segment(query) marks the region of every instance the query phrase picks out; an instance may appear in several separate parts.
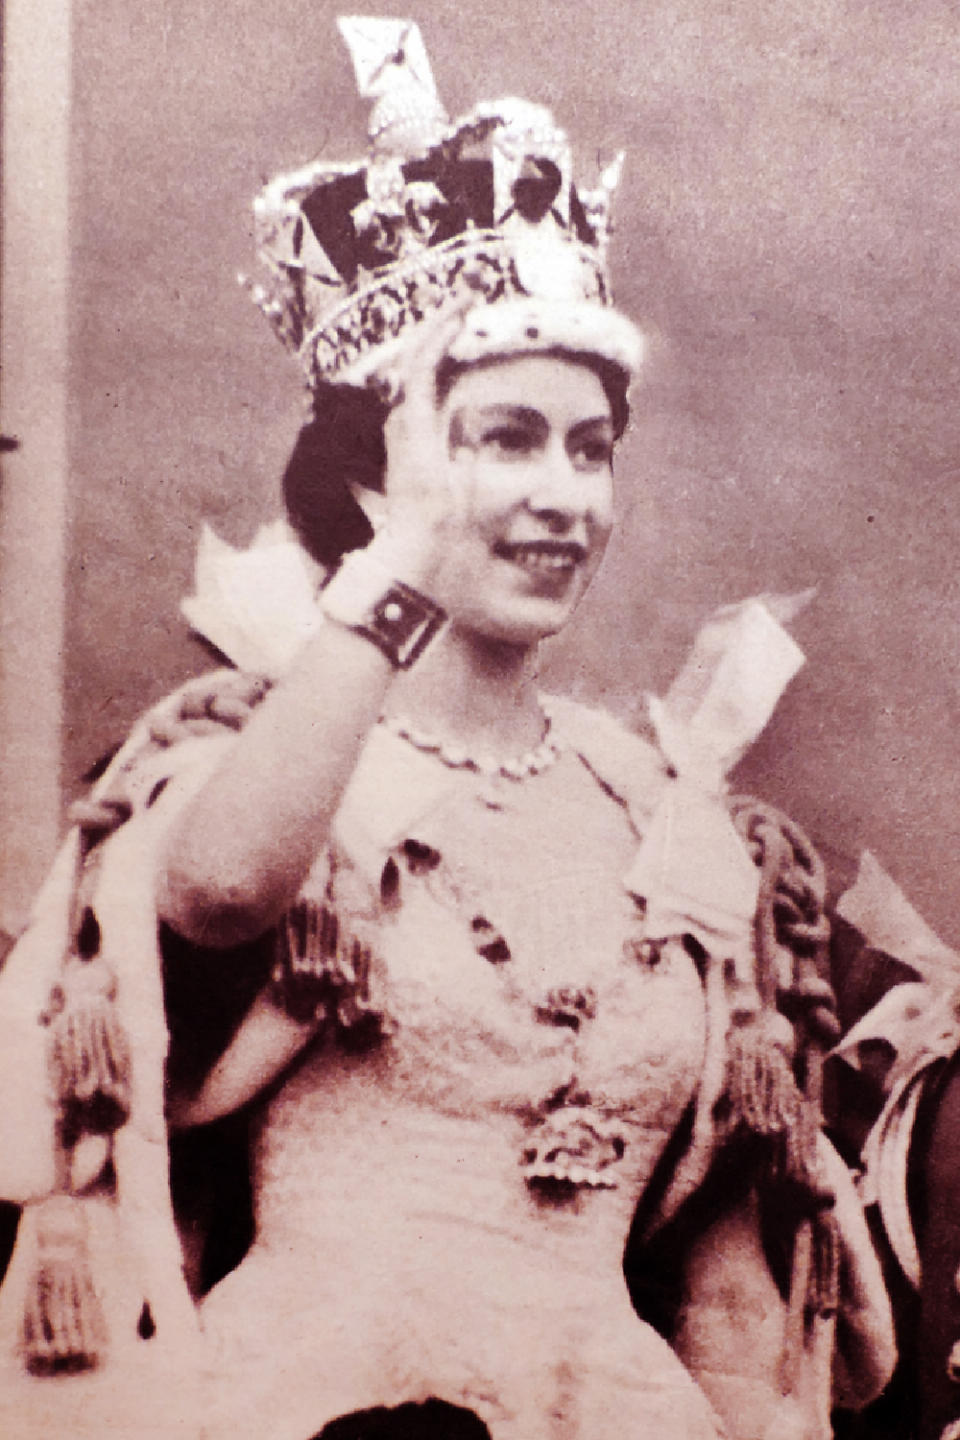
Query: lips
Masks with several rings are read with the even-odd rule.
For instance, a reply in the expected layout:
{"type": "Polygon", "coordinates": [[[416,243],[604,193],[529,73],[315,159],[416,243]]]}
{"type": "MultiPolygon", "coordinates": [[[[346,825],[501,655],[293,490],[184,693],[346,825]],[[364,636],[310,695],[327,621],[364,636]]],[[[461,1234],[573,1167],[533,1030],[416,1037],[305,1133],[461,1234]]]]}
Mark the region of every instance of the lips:
{"type": "Polygon", "coordinates": [[[586,548],[577,542],[546,540],[511,542],[498,542],[494,547],[494,552],[498,557],[509,561],[534,574],[561,574],[570,572],[587,558],[586,548]]]}

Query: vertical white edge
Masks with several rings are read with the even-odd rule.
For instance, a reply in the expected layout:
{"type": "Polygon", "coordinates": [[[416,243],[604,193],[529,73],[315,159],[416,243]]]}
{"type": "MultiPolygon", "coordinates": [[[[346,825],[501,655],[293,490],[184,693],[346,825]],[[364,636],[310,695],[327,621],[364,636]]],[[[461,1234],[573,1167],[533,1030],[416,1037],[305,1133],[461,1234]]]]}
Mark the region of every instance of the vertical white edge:
{"type": "Polygon", "coordinates": [[[4,434],[19,438],[20,450],[1,456],[2,490],[0,497],[0,929],[17,931],[53,854],[61,824],[61,748],[68,443],[70,117],[71,107],[71,0],[3,0],[2,139],[2,277],[0,281],[0,414],[4,434]]]}

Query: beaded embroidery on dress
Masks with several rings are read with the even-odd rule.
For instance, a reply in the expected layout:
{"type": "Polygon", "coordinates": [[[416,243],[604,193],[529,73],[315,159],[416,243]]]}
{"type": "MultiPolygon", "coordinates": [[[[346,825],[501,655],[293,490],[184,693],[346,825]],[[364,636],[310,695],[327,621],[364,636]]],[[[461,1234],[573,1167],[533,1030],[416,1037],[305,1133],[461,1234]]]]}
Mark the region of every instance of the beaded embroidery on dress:
{"type": "MultiPolygon", "coordinates": [[[[255,1315],[269,1309],[278,1372],[299,1376],[288,1433],[343,1411],[435,1395],[475,1410],[498,1440],[525,1440],[552,1409],[565,1416],[565,1434],[621,1435],[625,1413],[655,1415],[663,1437],[717,1436],[706,1402],[664,1344],[632,1315],[620,1262],[636,1200],[697,1087],[705,1044],[705,1007],[696,967],[680,946],[667,946],[654,965],[636,957],[643,919],[621,880],[638,843],[629,816],[566,747],[552,766],[509,786],[510,803],[494,811],[483,799],[483,776],[452,768],[382,728],[373,734],[337,818],[332,844],[332,881],[323,892],[347,935],[359,924],[371,938],[370,998],[389,1025],[359,1050],[339,1024],[328,1025],[262,1115],[256,1150],[257,1242],[243,1263],[203,1303],[204,1326],[217,1341],[221,1373],[249,1374],[255,1337],[262,1369],[271,1365],[255,1315]],[[410,810],[391,791],[417,793],[420,771],[435,781],[429,804],[410,810]],[[399,1311],[397,1323],[375,1325],[369,1317],[387,1289],[399,1311]],[[307,1350],[321,1332],[326,1365],[311,1375],[307,1350]],[[355,843],[379,813],[379,844],[355,843]],[[551,1390],[558,1365],[567,1375],[562,1394],[551,1390]],[[606,1410],[622,1415],[615,1431],[606,1410]]],[[[213,1434],[228,1434],[232,1421],[228,1406],[213,1434]]],[[[323,866],[307,888],[319,895],[323,866]]]]}
{"type": "MultiPolygon", "coordinates": [[[[301,1440],[338,1414],[442,1394],[482,1416],[495,1440],[530,1440],[548,1429],[568,1440],[717,1440],[723,1429],[688,1363],[632,1310],[621,1264],[637,1201],[692,1110],[692,1133],[666,1197],[676,1205],[699,1184],[722,1138],[716,1119],[729,1095],[730,1021],[755,1022],[780,996],[760,993],[751,938],[759,877],[724,808],[721,765],[705,767],[679,725],[676,785],[661,756],[603,716],[573,706],[557,729],[569,740],[491,776],[484,764],[444,764],[408,738],[374,728],[315,870],[274,936],[271,970],[182,1111],[163,1091],[176,1051],[166,1025],[154,885],[165,828],[219,760],[270,682],[222,675],[189,686],[148,715],[94,796],[127,805],[103,829],[103,867],[88,903],[118,977],[118,1023],[136,1037],[129,1111],[111,1141],[115,1165],[94,1170],[101,1192],[58,1174],[30,1187],[17,1260],[30,1261],[43,1197],[105,1217],[95,1250],[110,1314],[104,1353],[119,1363],[137,1423],[120,1422],[107,1364],[83,1379],[92,1426],[175,1433],[301,1440]],[[166,1115],[205,1125],[232,1106],[199,1103],[254,1027],[268,1025],[272,1051],[257,1049],[240,1103],[258,1101],[253,1161],[258,1230],[249,1252],[200,1307],[206,1347],[197,1344],[168,1185],[166,1115]],[[689,883],[714,863],[723,850],[732,901],[689,883]],[[175,1413],[202,1356],[206,1393],[185,1423],[175,1413]],[[709,828],[686,825],[687,854],[667,843],[683,808],[709,828]]],[[[643,351],[637,330],[610,307],[605,255],[616,163],[586,192],[573,185],[569,145],[546,110],[511,98],[447,122],[415,25],[362,18],[342,22],[362,91],[374,100],[369,157],[354,166],[319,161],[268,185],[256,207],[259,244],[270,278],[258,298],[309,384],[369,383],[395,399],[390,366],[420,323],[449,306],[473,305],[449,353],[454,362],[554,348],[588,352],[632,375],[643,351]]],[[[4,968],[17,983],[32,1089],[50,1129],[68,1113],[83,1065],[37,1062],[39,1016],[73,961],[75,888],[58,872],[53,905],[4,968]],[[69,1080],[54,1100],[44,1090],[53,1071],[69,1080]]],[[[316,580],[274,536],[281,574],[265,624],[219,626],[213,637],[238,662],[277,676],[315,623],[316,580]]],[[[26,1263],[17,1263],[2,1317],[3,1363],[28,1385],[20,1339],[26,1263]]],[[[822,1320],[799,1270],[793,1360],[822,1320]]],[[[772,1071],[760,1067],[734,1122],[759,1131],[774,1108],[755,1103],[772,1071]]],[[[124,1080],[126,1048],[97,1020],[108,1081],[124,1080]]],[[[755,672],[736,721],[756,719],[755,672]]],[[[55,1411],[63,1390],[48,1383],[39,1403],[55,1411]]],[[[207,542],[208,579],[224,578],[207,542]]]]}

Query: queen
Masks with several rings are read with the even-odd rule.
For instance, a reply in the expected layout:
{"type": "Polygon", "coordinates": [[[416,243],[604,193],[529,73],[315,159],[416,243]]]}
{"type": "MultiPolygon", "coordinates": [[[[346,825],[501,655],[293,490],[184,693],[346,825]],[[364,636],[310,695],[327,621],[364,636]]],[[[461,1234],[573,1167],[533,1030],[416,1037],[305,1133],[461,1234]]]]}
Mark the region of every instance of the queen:
{"type": "MultiPolygon", "coordinates": [[[[546,109],[515,100],[484,104],[454,123],[443,113],[415,25],[352,19],[340,23],[371,110],[369,153],[353,166],[321,161],[271,182],[256,203],[257,233],[269,274],[256,298],[302,366],[313,406],[284,478],[289,531],[212,599],[209,584],[193,600],[192,618],[237,667],[192,683],[145,719],[99,784],[7,981],[44,1021],[49,1171],[7,1188],[28,1205],[3,1304],[21,1315],[17,1356],[36,1391],[75,1385],[111,1413],[106,1375],[166,1353],[170,1404],[161,1414],[135,1383],[123,1402],[139,1433],[287,1439],[489,1435],[494,1440],[707,1440],[829,1436],[831,1405],[868,1400],[890,1369],[889,1317],[857,1204],[844,1169],[819,1132],[815,1057],[830,1030],[830,996],[814,965],[824,935],[822,869],[804,837],[775,813],[724,795],[722,754],[689,711],[656,710],[660,743],[629,733],[604,714],[538,691],[536,647],[564,627],[591,581],[615,522],[614,460],[643,356],[643,336],[611,305],[606,255],[616,165],[586,191],[574,184],[569,145],[546,109]],[[199,1207],[168,1203],[164,1122],[199,1152],[230,1114],[248,1119],[252,1236],[213,1282],[199,1207]],[[190,1372],[192,1420],[172,1398],[190,1372]],[[66,932],[66,959],[36,961],[66,932]]],[[[759,609],[746,618],[776,643],[777,625],[759,609]]]]}

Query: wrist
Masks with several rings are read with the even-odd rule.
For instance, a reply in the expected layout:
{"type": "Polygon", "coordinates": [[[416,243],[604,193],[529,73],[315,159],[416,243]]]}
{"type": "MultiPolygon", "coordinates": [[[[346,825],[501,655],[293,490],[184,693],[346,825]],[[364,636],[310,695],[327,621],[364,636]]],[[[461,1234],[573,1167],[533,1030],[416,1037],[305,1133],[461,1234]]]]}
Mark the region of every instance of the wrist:
{"type": "Polygon", "coordinates": [[[397,537],[390,537],[391,543],[371,545],[364,550],[349,552],[321,592],[320,605],[325,617],[358,633],[380,648],[395,668],[409,668],[444,626],[447,617],[443,610],[405,577],[418,572],[411,568],[411,553],[407,547],[397,543],[397,537]]]}

